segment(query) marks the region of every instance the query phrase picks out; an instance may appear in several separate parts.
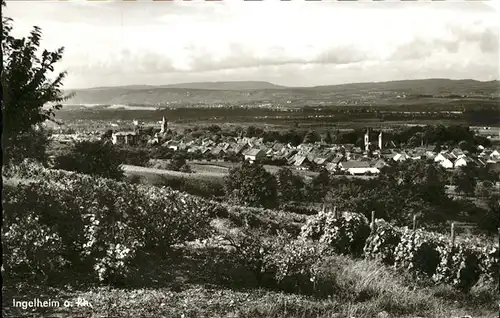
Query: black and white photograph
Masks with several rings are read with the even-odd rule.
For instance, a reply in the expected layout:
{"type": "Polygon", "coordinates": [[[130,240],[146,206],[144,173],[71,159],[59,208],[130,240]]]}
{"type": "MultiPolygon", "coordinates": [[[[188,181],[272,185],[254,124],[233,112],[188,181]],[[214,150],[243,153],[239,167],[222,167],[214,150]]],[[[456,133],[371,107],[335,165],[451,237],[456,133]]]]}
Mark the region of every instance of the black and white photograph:
{"type": "Polygon", "coordinates": [[[500,3],[495,1],[415,1],[259,0],[2,0],[2,70],[2,317],[49,317],[296,318],[496,318],[500,309],[500,3]]]}

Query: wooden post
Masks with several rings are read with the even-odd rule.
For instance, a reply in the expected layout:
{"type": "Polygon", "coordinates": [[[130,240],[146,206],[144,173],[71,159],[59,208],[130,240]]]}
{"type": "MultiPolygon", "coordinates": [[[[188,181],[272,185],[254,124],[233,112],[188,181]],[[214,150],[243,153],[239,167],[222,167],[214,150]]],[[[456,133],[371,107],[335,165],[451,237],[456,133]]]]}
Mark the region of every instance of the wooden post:
{"type": "Polygon", "coordinates": [[[415,214],[413,217],[413,231],[417,230],[416,229],[416,225],[417,217],[415,214]]]}
{"type": "Polygon", "coordinates": [[[372,211],[371,218],[371,231],[374,232],[375,230],[375,211],[372,211]]]}
{"type": "Polygon", "coordinates": [[[333,208],[334,217],[337,218],[337,210],[335,205],[333,208]]]}
{"type": "Polygon", "coordinates": [[[455,224],[454,221],[451,225],[451,246],[453,247],[455,244],[455,234],[456,236],[455,229],[455,224]]]}

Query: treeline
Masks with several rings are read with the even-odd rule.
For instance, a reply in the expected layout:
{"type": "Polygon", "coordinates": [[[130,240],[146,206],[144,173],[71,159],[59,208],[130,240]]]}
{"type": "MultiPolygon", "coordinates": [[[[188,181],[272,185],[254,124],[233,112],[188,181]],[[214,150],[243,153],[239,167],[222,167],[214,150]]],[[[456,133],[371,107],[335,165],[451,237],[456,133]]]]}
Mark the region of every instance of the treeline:
{"type": "MultiPolygon", "coordinates": [[[[494,233],[500,225],[499,218],[500,213],[499,206],[500,197],[492,188],[492,183],[499,180],[498,174],[481,168],[473,169],[469,171],[461,170],[451,175],[443,169],[431,163],[419,161],[410,163],[394,164],[391,168],[387,168],[376,178],[367,180],[361,179],[334,178],[324,169],[308,183],[285,168],[281,170],[276,177],[268,173],[259,165],[245,163],[240,167],[231,170],[225,184],[227,200],[236,204],[268,208],[287,207],[289,202],[298,201],[311,203],[324,202],[335,206],[341,210],[355,212],[370,217],[372,210],[378,216],[400,226],[410,225],[416,215],[420,224],[440,232],[446,229],[448,220],[457,220],[477,223],[481,230],[494,233]],[[455,200],[449,197],[445,191],[445,185],[449,184],[450,178],[455,181],[474,179],[474,188],[470,194],[480,196],[487,207],[480,207],[467,199],[455,200]],[[485,186],[475,187],[480,176],[484,178],[480,184],[485,186]]],[[[458,187],[458,191],[465,192],[463,188],[458,187]]]]}
{"type": "Polygon", "coordinates": [[[149,110],[143,110],[97,109],[62,109],[57,112],[57,117],[64,120],[77,119],[110,120],[132,120],[137,119],[147,121],[155,121],[164,116],[171,120],[180,122],[198,120],[221,122],[231,121],[236,122],[244,122],[251,118],[259,117],[264,122],[285,122],[290,119],[298,121],[316,121],[322,119],[309,116],[330,116],[328,120],[340,122],[366,119],[393,120],[405,120],[409,118],[424,120],[446,119],[461,120],[473,125],[499,124],[498,100],[490,101],[461,101],[451,104],[436,103],[401,105],[375,106],[342,106],[304,107],[296,109],[225,107],[218,108],[202,107],[189,107],[149,110]],[[462,112],[456,114],[447,112],[462,112]]]}

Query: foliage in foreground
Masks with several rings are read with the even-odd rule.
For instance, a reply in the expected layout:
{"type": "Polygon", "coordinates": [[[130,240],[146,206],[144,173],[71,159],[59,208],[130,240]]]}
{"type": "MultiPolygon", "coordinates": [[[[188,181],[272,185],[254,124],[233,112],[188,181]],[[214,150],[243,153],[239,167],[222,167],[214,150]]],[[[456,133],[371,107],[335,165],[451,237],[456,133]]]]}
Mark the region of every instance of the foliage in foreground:
{"type": "Polygon", "coordinates": [[[137,256],[138,251],[165,254],[172,245],[210,235],[209,217],[212,213],[210,204],[201,205],[190,196],[164,188],[144,187],[89,176],[59,172],[52,172],[60,176],[47,181],[40,179],[14,185],[5,184],[4,193],[4,229],[2,236],[4,246],[5,268],[8,273],[15,273],[24,279],[45,280],[49,283],[60,278],[60,273],[72,273],[85,274],[102,281],[126,278],[129,269],[137,256]]]}
{"type": "MultiPolygon", "coordinates": [[[[243,245],[258,246],[245,252],[240,250],[234,257],[244,256],[244,263],[259,272],[266,267],[262,281],[272,281],[271,285],[286,289],[287,273],[291,269],[293,280],[315,281],[314,276],[306,276],[315,272],[313,265],[305,261],[333,252],[357,257],[376,258],[387,264],[413,272],[438,284],[448,283],[467,293],[481,280],[498,283],[498,245],[490,246],[461,240],[452,248],[446,237],[421,230],[413,231],[396,227],[377,219],[375,230],[371,234],[367,219],[360,214],[344,213],[337,217],[332,213],[321,213],[306,220],[306,216],[287,212],[227,205],[205,200],[163,188],[140,186],[62,171],[28,168],[13,173],[35,181],[7,186],[4,193],[5,220],[4,237],[6,266],[15,267],[18,273],[31,273],[46,278],[60,270],[74,268],[95,278],[117,277],[126,278],[138,255],[166,255],[173,245],[210,236],[211,231],[210,220],[214,218],[224,218],[245,229],[260,229],[261,235],[243,236],[243,245]],[[284,238],[272,243],[262,240],[270,235],[284,238]],[[262,249],[270,254],[251,254],[262,249]],[[297,271],[304,275],[301,279],[296,278],[297,271]],[[297,269],[296,262],[305,264],[297,269]]],[[[304,290],[310,288],[294,286],[289,288],[304,290]]],[[[231,260],[229,267],[240,262],[231,260]]]]}
{"type": "Polygon", "coordinates": [[[332,213],[321,213],[316,216],[310,218],[302,229],[301,237],[314,240],[332,247],[335,252],[356,256],[360,256],[362,252],[366,258],[378,259],[386,264],[412,272],[421,277],[432,278],[435,283],[449,283],[461,291],[468,292],[481,279],[498,284],[500,261],[498,245],[489,246],[466,240],[457,242],[452,247],[447,236],[418,229],[414,231],[407,228],[397,228],[382,220],[375,220],[375,230],[370,233],[367,220],[358,214],[345,213],[338,218],[332,213]]]}
{"type": "MultiPolygon", "coordinates": [[[[1,79],[3,91],[2,115],[2,139],[4,154],[4,162],[16,162],[25,158],[45,159],[44,156],[47,139],[45,135],[36,129],[46,120],[54,120],[54,111],[62,107],[61,103],[71,96],[65,96],[61,90],[66,73],[62,72],[51,76],[56,63],[61,60],[64,51],[62,47],[52,52],[45,50],[41,51],[40,43],[42,38],[42,32],[40,28],[35,26],[27,37],[17,38],[13,36],[12,18],[2,17],[2,51],[3,61],[1,79]]],[[[4,1],[1,6],[6,6],[4,1]]]]}

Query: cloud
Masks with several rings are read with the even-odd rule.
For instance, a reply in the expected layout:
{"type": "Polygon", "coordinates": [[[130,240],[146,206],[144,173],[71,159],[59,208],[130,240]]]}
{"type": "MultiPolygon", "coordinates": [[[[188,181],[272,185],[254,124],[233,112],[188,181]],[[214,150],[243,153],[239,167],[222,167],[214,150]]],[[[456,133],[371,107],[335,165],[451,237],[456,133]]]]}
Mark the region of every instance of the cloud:
{"type": "MultiPolygon", "coordinates": [[[[470,71],[476,60],[490,67],[490,72],[484,66],[479,67],[485,78],[491,76],[491,70],[498,70],[499,24],[495,12],[480,3],[461,4],[431,3],[345,3],[324,1],[320,2],[256,2],[230,1],[209,3],[204,1],[128,2],[121,1],[89,4],[41,2],[33,5],[33,10],[27,10],[24,4],[9,5],[8,11],[16,20],[19,34],[26,33],[33,24],[40,25],[44,30],[43,47],[53,48],[64,45],[67,49],[61,65],[69,70],[68,82],[83,86],[86,81],[107,83],[140,84],[144,81],[156,83],[166,80],[200,78],[216,80],[220,77],[246,79],[271,78],[284,81],[301,80],[307,83],[313,76],[315,81],[360,80],[373,73],[381,78],[387,76],[414,76],[411,72],[437,74],[446,77],[459,73],[458,69],[470,71]],[[325,69],[329,70],[328,74],[320,74],[325,69]],[[419,68],[430,68],[424,72],[419,68]]],[[[482,75],[474,71],[469,74],[482,75]]]]}

